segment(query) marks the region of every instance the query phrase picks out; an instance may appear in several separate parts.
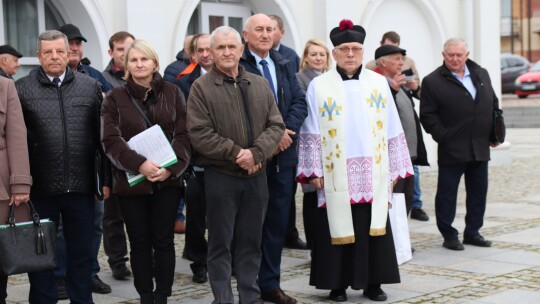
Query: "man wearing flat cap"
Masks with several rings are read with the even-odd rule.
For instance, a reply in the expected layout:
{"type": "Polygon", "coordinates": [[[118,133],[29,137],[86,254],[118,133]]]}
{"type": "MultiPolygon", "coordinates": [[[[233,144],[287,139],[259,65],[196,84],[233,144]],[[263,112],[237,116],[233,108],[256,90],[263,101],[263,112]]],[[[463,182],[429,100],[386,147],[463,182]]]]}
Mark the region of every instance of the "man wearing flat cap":
{"type": "Polygon", "coordinates": [[[312,252],[310,283],[319,289],[330,289],[330,301],[347,301],[346,289],[350,287],[356,290],[363,289],[363,295],[374,301],[385,301],[387,296],[381,288],[381,284],[399,283],[400,279],[391,228],[388,219],[388,209],[391,202],[392,185],[399,179],[414,174],[403,131],[388,82],[383,76],[362,67],[364,49],[363,44],[366,34],[364,28],[344,19],[329,35],[334,47],[332,54],[338,66],[312,80],[307,92],[308,115],[300,131],[299,146],[299,162],[296,180],[316,186],[318,193],[318,226],[312,252]]]}
{"type": "Polygon", "coordinates": [[[16,50],[16,49],[9,45],[2,45],[0,48],[0,76],[12,79],[12,77],[16,72],[20,65],[18,59],[24,56],[16,50]]]}
{"type": "MultiPolygon", "coordinates": [[[[416,94],[419,90],[419,85],[412,77],[408,79],[402,72],[403,67],[405,60],[406,51],[394,45],[383,45],[376,49],[375,54],[376,67],[375,71],[386,77],[391,90],[402,125],[413,165],[428,166],[427,154],[423,140],[421,127],[419,118],[414,108],[413,96],[419,98],[416,94]]],[[[398,181],[394,187],[394,193],[404,193],[406,205],[407,214],[409,214],[413,205],[414,187],[414,180],[416,176],[412,175],[398,181]]]]}

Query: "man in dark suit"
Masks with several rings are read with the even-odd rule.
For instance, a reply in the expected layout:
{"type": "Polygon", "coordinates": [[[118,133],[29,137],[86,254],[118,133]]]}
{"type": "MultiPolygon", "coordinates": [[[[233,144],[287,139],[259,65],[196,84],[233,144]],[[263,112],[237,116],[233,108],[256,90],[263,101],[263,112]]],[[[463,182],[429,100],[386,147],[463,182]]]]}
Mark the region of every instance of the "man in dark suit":
{"type": "Polygon", "coordinates": [[[264,14],[256,14],[247,19],[243,32],[243,37],[246,44],[240,63],[249,72],[262,76],[267,79],[284,122],[286,126],[286,130],[276,151],[266,167],[267,181],[270,195],[264,224],[261,248],[262,252],[262,259],[259,272],[258,282],[263,300],[280,304],[293,304],[297,301],[283,292],[280,287],[280,273],[281,255],[285,240],[293,193],[295,171],[298,160],[296,150],[299,130],[307,115],[307,107],[305,96],[297,82],[294,70],[287,60],[272,48],[272,37],[273,27],[272,20],[264,14]]]}
{"type": "Polygon", "coordinates": [[[488,185],[488,162],[490,158],[490,146],[495,147],[499,143],[490,143],[493,109],[500,107],[487,71],[468,58],[468,48],[464,39],[452,38],[445,43],[443,52],[444,64],[423,79],[420,109],[420,119],[425,129],[438,144],[438,163],[439,167],[437,193],[435,199],[435,206],[437,225],[444,239],[443,247],[452,250],[463,250],[464,246],[459,240],[457,231],[452,225],[455,217],[458,186],[462,175],[465,175],[466,190],[467,194],[466,203],[465,229],[463,235],[463,243],[484,247],[490,247],[491,243],[480,235],[479,230],[483,225],[488,185]]]}
{"type": "MultiPolygon", "coordinates": [[[[276,15],[268,15],[274,26],[272,34],[273,41],[272,48],[278,52],[283,58],[289,60],[288,64],[296,73],[299,71],[300,59],[296,52],[292,49],[281,43],[281,40],[285,34],[284,25],[282,18],[276,15]]],[[[296,227],[296,212],[295,195],[297,187],[296,186],[296,181],[294,184],[292,200],[288,223],[287,232],[285,242],[285,247],[293,249],[298,249],[307,250],[307,244],[299,237],[299,233],[296,227]]]]}

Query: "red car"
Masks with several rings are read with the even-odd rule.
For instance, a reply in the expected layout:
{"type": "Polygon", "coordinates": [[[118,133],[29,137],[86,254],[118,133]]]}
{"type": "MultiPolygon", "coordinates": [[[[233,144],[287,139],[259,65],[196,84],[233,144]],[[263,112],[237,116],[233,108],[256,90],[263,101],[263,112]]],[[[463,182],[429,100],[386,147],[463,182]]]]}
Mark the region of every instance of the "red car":
{"type": "Polygon", "coordinates": [[[540,60],[527,72],[518,77],[515,82],[515,94],[517,94],[519,98],[525,98],[530,95],[536,94],[540,94],[540,60]]]}

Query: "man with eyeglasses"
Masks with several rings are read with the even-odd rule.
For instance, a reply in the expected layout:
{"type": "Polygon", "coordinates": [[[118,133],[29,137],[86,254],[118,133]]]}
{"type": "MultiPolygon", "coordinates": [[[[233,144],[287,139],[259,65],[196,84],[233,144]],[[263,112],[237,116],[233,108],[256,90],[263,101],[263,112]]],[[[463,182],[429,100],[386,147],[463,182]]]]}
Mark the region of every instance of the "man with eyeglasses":
{"type": "Polygon", "coordinates": [[[338,66],[312,80],[307,92],[308,115],[300,131],[299,146],[299,162],[296,180],[316,186],[318,193],[318,205],[316,238],[312,250],[310,284],[319,289],[331,289],[329,299],[338,302],[347,301],[346,289],[350,287],[355,290],[362,289],[365,296],[374,301],[385,301],[387,297],[380,284],[400,283],[400,279],[391,229],[388,219],[388,209],[391,202],[392,187],[397,180],[414,174],[402,127],[387,80],[383,76],[362,67],[366,32],[363,27],[354,24],[349,20],[342,20],[339,25],[330,32],[330,38],[334,46],[332,53],[338,66]]]}

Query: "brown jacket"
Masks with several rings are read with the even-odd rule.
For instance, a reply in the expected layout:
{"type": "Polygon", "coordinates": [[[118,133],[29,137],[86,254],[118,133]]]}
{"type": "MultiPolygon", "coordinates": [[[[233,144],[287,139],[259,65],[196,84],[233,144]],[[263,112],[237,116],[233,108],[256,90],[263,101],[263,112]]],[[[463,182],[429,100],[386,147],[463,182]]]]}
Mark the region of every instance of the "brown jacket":
{"type": "Polygon", "coordinates": [[[177,163],[168,167],[172,174],[170,178],[163,182],[158,182],[159,186],[171,185],[181,187],[181,177],[190,161],[190,144],[186,128],[186,112],[184,96],[180,90],[173,84],[164,81],[159,73],[155,73],[151,85],[151,91],[147,94],[147,89],[129,80],[125,87],[117,87],[110,91],[105,98],[102,108],[101,116],[101,139],[105,153],[113,165],[113,192],[119,195],[125,196],[149,194],[153,193],[152,183],[146,180],[132,187],[127,183],[126,172],[137,173],[140,165],[147,159],[128,147],[127,141],[147,128],[143,117],[137,110],[126,90],[136,99],[142,109],[146,109],[146,115],[153,124],[159,124],[172,145],[178,159],[177,163]]]}
{"type": "Polygon", "coordinates": [[[251,150],[256,163],[263,163],[263,166],[276,150],[285,130],[285,125],[266,80],[260,76],[247,72],[240,66],[239,76],[235,79],[230,78],[214,67],[212,71],[202,76],[193,83],[188,100],[188,119],[187,123],[191,142],[196,152],[195,163],[201,166],[209,166],[222,173],[230,175],[248,177],[247,172],[239,167],[236,163],[236,158],[242,148],[251,150]]]}
{"type": "MultiPolygon", "coordinates": [[[[8,208],[8,204],[12,193],[26,194],[30,192],[32,181],[30,174],[27,141],[27,131],[25,125],[20,103],[13,80],[2,77],[0,77],[0,224],[4,224],[7,218],[8,208]]],[[[27,208],[21,205],[17,210],[17,220],[29,220],[26,218],[21,218],[21,214],[26,214],[27,208]]]]}

